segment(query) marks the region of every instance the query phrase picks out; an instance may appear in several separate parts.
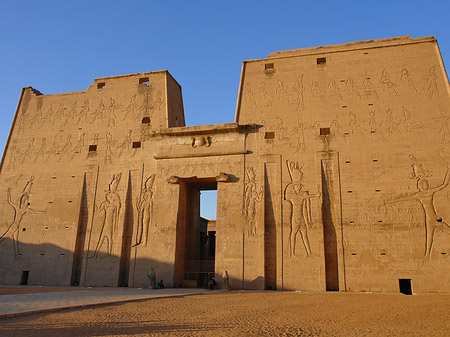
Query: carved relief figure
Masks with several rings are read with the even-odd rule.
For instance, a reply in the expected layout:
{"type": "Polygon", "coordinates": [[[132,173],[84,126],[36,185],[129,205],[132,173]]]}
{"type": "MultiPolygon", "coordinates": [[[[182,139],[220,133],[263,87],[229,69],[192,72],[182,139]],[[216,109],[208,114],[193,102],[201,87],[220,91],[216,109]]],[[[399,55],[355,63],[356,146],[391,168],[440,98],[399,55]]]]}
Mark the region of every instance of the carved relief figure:
{"type": "Polygon", "coordinates": [[[103,102],[103,100],[102,98],[97,108],[92,114],[92,118],[91,123],[93,123],[98,119],[104,118],[103,117],[103,113],[106,107],[105,106],[103,102]]]}
{"type": "Polygon", "coordinates": [[[439,98],[439,94],[437,84],[437,80],[436,67],[434,66],[432,66],[429,71],[427,81],[428,79],[428,88],[427,88],[429,95],[429,99],[432,99],[439,98]]]}
{"type": "Polygon", "coordinates": [[[409,157],[412,163],[411,166],[412,171],[410,175],[411,180],[412,179],[418,179],[431,176],[431,175],[417,159],[413,154],[410,154],[409,157]]]}
{"type": "Polygon", "coordinates": [[[369,113],[369,122],[368,122],[370,129],[371,134],[378,132],[376,133],[380,133],[384,140],[385,139],[384,135],[382,131],[377,131],[381,126],[384,123],[382,122],[378,122],[376,119],[375,112],[374,110],[370,110],[369,113]]]}
{"type": "Polygon", "coordinates": [[[353,79],[352,78],[348,78],[345,83],[346,85],[347,90],[350,95],[357,96],[360,100],[361,96],[359,92],[359,88],[356,85],[353,79]]]}
{"type": "Polygon", "coordinates": [[[132,130],[128,130],[125,135],[124,139],[121,145],[116,148],[120,150],[118,156],[119,157],[121,157],[122,153],[127,150],[130,149],[132,143],[132,139],[131,136],[132,130]]]}
{"type": "Polygon", "coordinates": [[[417,181],[417,187],[418,191],[414,193],[410,193],[400,196],[394,200],[385,203],[392,203],[404,200],[417,200],[422,207],[425,217],[425,235],[426,233],[425,257],[430,257],[435,234],[436,230],[450,230],[450,225],[444,221],[437,213],[434,204],[434,194],[448,186],[450,178],[450,167],[447,165],[447,170],[442,184],[435,187],[431,187],[428,180],[420,172],[417,168],[418,167],[413,165],[413,171],[412,175],[417,181]]]}
{"type": "Polygon", "coordinates": [[[403,85],[405,88],[409,88],[411,90],[417,95],[419,94],[415,84],[413,80],[411,79],[410,74],[408,69],[405,68],[401,70],[401,77],[400,79],[403,84],[403,85]]]}
{"type": "Polygon", "coordinates": [[[342,97],[341,90],[334,79],[332,81],[331,79],[328,85],[328,89],[330,90],[330,95],[339,99],[340,100],[344,99],[342,97]]]}
{"type": "Polygon", "coordinates": [[[276,92],[278,96],[279,101],[281,101],[286,100],[286,101],[289,105],[289,96],[284,84],[281,80],[278,80],[278,87],[276,88],[276,92]]]}
{"type": "Polygon", "coordinates": [[[83,148],[84,148],[85,143],[84,141],[85,135],[85,133],[82,133],[79,137],[79,139],[77,143],[73,149],[73,153],[71,159],[72,161],[76,153],[81,153],[83,148]]]}
{"type": "Polygon", "coordinates": [[[142,245],[147,246],[149,229],[152,220],[153,210],[153,193],[152,189],[156,175],[152,173],[152,175],[148,177],[141,192],[140,198],[136,200],[136,205],[138,216],[136,227],[136,240],[134,246],[132,247],[142,245]]]}
{"type": "Polygon", "coordinates": [[[417,132],[421,138],[422,136],[420,130],[421,126],[416,123],[413,119],[411,115],[411,112],[404,107],[402,107],[403,109],[403,113],[404,117],[403,121],[403,125],[406,132],[413,131],[417,131],[417,132]]]}
{"type": "Polygon", "coordinates": [[[450,136],[450,131],[448,123],[449,118],[450,118],[445,110],[442,110],[439,119],[439,123],[441,126],[439,132],[440,137],[441,139],[441,143],[444,143],[449,140],[450,136]]]}
{"type": "Polygon", "coordinates": [[[88,258],[98,257],[98,253],[106,240],[106,256],[110,257],[112,255],[113,239],[114,234],[117,230],[121,204],[120,197],[116,192],[121,178],[121,174],[114,175],[109,185],[108,191],[105,195],[105,199],[96,209],[95,213],[101,212],[101,227],[98,241],[93,255],[88,258]]]}
{"type": "Polygon", "coordinates": [[[210,137],[205,137],[202,136],[198,137],[192,138],[192,143],[191,145],[193,148],[202,147],[204,146],[207,147],[211,146],[212,140],[212,138],[210,137]]]}
{"type": "Polygon", "coordinates": [[[257,107],[256,101],[254,97],[254,96],[250,83],[249,83],[245,85],[244,93],[245,91],[245,96],[244,96],[247,103],[255,108],[257,107]]]}
{"type": "Polygon", "coordinates": [[[386,112],[387,116],[387,124],[389,133],[391,133],[398,132],[402,139],[403,137],[401,130],[400,132],[399,126],[401,123],[401,121],[396,123],[391,109],[389,107],[386,112]]]}
{"type": "Polygon", "coordinates": [[[123,120],[127,119],[128,115],[134,116],[135,114],[135,110],[137,105],[136,100],[136,95],[138,94],[135,94],[131,96],[130,101],[128,105],[125,109],[124,112],[124,116],[122,120],[123,120]]]}
{"type": "Polygon", "coordinates": [[[351,129],[351,131],[352,135],[357,134],[357,133],[362,135],[362,136],[365,141],[365,138],[364,133],[362,128],[357,120],[357,116],[352,112],[350,112],[350,119],[349,126],[351,129]]]}
{"type": "Polygon", "coordinates": [[[112,146],[113,144],[112,137],[111,133],[107,132],[106,135],[106,143],[105,160],[105,164],[108,163],[112,164],[112,146]]]}
{"type": "Polygon", "coordinates": [[[88,116],[88,114],[90,110],[89,104],[89,100],[85,100],[83,104],[78,117],[77,124],[79,124],[81,120],[86,120],[88,116]]]}
{"type": "Polygon", "coordinates": [[[68,112],[65,117],[66,117],[63,125],[65,125],[69,122],[74,119],[74,118],[77,114],[76,109],[77,105],[77,101],[75,101],[71,106],[70,110],[68,112]]]}
{"type": "Polygon", "coordinates": [[[13,169],[16,167],[17,146],[17,145],[14,141],[11,146],[9,150],[9,161],[8,168],[13,169]]]}
{"type": "Polygon", "coordinates": [[[57,137],[55,134],[54,140],[51,147],[47,152],[47,156],[46,161],[47,162],[50,156],[51,155],[56,156],[58,151],[59,145],[57,141],[57,137]]]}
{"type": "Polygon", "coordinates": [[[59,163],[63,157],[67,155],[68,156],[69,156],[71,148],[72,148],[71,137],[70,133],[67,137],[66,143],[65,144],[61,150],[59,151],[60,153],[60,155],[58,161],[59,163]]]}
{"type": "Polygon", "coordinates": [[[109,112],[108,123],[108,127],[114,127],[115,125],[115,121],[117,117],[115,113],[115,111],[118,107],[116,104],[114,99],[112,98],[110,98],[109,112]]]}
{"type": "Polygon", "coordinates": [[[150,100],[149,94],[145,94],[143,100],[143,102],[140,108],[139,107],[139,111],[145,114],[149,111],[150,105],[149,99],[150,100]]]}
{"type": "Polygon", "coordinates": [[[393,83],[390,78],[386,71],[387,70],[383,70],[380,82],[382,85],[385,92],[388,93],[389,96],[398,96],[396,89],[395,90],[396,84],[393,83]]]}
{"type": "Polygon", "coordinates": [[[302,111],[304,108],[304,99],[303,94],[304,90],[303,77],[304,76],[303,74],[299,76],[297,80],[297,84],[295,89],[296,93],[296,106],[298,111],[302,111]]]}
{"type": "Polygon", "coordinates": [[[310,194],[309,191],[302,191],[303,172],[301,170],[303,166],[299,166],[299,163],[287,160],[286,163],[292,181],[286,187],[284,191],[284,199],[291,203],[290,231],[289,240],[290,257],[296,255],[296,239],[299,232],[308,258],[311,254],[311,250],[308,233],[308,228],[311,228],[313,224],[311,210],[311,198],[320,197],[320,192],[314,194],[310,194]]]}
{"type": "Polygon", "coordinates": [[[272,104],[269,96],[267,93],[266,86],[264,81],[261,81],[260,87],[259,89],[260,97],[260,101],[262,106],[264,110],[267,110],[271,108],[272,104]]]}
{"type": "Polygon", "coordinates": [[[20,228],[21,222],[25,214],[30,213],[46,213],[43,211],[37,211],[30,208],[30,196],[31,190],[33,183],[33,176],[31,176],[29,181],[25,185],[22,191],[22,193],[17,204],[12,202],[11,197],[11,188],[8,188],[7,193],[7,201],[10,206],[14,209],[14,213],[13,218],[11,224],[7,228],[5,232],[0,236],[0,243],[7,238],[10,237],[12,238],[15,256],[17,257],[20,255],[19,246],[19,238],[20,228]]]}
{"type": "Polygon", "coordinates": [[[312,81],[312,86],[311,84],[312,92],[312,96],[316,98],[321,98],[322,101],[325,102],[324,95],[323,91],[321,90],[317,81],[312,81]]]}
{"type": "Polygon", "coordinates": [[[23,163],[29,158],[30,158],[34,151],[34,143],[35,139],[33,137],[29,144],[27,148],[22,154],[22,163],[23,163]]]}
{"type": "Polygon", "coordinates": [[[302,152],[305,148],[305,142],[304,131],[308,128],[301,122],[299,123],[298,124],[297,130],[298,136],[298,142],[297,151],[301,150],[302,152]]]}
{"type": "Polygon", "coordinates": [[[256,177],[255,168],[250,167],[246,168],[247,178],[248,179],[245,183],[244,200],[244,206],[248,229],[248,235],[253,237],[256,233],[257,229],[256,218],[256,209],[257,203],[261,201],[263,193],[261,188],[259,194],[256,189],[256,177]]]}
{"type": "Polygon", "coordinates": [[[46,138],[42,138],[41,144],[40,148],[36,154],[34,162],[36,163],[39,157],[44,157],[46,153],[46,138]]]}
{"type": "Polygon", "coordinates": [[[372,83],[370,78],[366,76],[364,76],[363,82],[364,92],[366,97],[370,96],[375,94],[377,98],[379,97],[377,92],[376,89],[372,83]]]}

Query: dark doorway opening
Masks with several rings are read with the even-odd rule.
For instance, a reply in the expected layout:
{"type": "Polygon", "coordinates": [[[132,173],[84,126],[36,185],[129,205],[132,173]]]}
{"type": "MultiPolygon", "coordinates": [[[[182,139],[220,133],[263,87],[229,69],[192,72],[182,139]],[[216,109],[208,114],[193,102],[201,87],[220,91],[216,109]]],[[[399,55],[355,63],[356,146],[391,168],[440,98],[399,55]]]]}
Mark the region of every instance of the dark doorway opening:
{"type": "Polygon", "coordinates": [[[407,295],[412,295],[412,286],[411,279],[399,279],[399,287],[400,293],[407,295]]]}
{"type": "Polygon", "coordinates": [[[30,271],[22,271],[21,280],[19,285],[26,285],[28,284],[29,272],[30,271]]]}
{"type": "Polygon", "coordinates": [[[177,239],[175,271],[175,284],[190,288],[203,287],[208,287],[208,284],[214,276],[215,272],[216,223],[216,193],[209,193],[217,191],[217,183],[215,178],[189,178],[182,180],[180,188],[180,203],[177,228],[177,239]],[[212,214],[202,208],[212,208],[212,214]],[[209,195],[206,199],[200,196],[203,194],[209,195]],[[212,199],[213,208],[210,203],[208,199],[212,199]],[[208,216],[208,218],[201,216],[203,215],[208,216]]]}

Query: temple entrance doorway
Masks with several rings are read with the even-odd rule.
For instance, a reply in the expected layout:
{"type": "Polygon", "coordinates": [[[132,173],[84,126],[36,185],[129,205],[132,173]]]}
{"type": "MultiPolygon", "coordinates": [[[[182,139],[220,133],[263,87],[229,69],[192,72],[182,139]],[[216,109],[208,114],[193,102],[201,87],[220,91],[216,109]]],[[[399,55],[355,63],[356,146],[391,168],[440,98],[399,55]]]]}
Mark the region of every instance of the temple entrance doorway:
{"type": "Polygon", "coordinates": [[[215,272],[216,223],[217,187],[217,183],[215,178],[188,178],[182,180],[180,184],[180,194],[177,229],[177,247],[175,267],[175,282],[185,287],[194,288],[200,287],[205,289],[210,284],[215,272]]]}

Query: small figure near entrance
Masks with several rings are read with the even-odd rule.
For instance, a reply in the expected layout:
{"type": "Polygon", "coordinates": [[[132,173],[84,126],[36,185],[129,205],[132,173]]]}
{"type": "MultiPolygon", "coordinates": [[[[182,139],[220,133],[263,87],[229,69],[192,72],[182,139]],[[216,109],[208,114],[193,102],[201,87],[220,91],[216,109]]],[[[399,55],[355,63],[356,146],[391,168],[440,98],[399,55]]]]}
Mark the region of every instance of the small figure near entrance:
{"type": "Polygon", "coordinates": [[[164,289],[164,287],[163,280],[160,280],[157,284],[157,289],[164,289]]]}
{"type": "Polygon", "coordinates": [[[216,282],[214,277],[212,277],[209,283],[209,289],[212,290],[217,289],[217,282],[216,282]]]}
{"type": "Polygon", "coordinates": [[[156,289],[157,286],[156,281],[156,273],[153,267],[152,267],[148,273],[147,275],[149,279],[150,283],[149,288],[154,289],[156,289]]]}
{"type": "Polygon", "coordinates": [[[229,291],[230,290],[229,281],[229,276],[227,271],[225,270],[222,275],[223,285],[223,289],[225,289],[229,291]]]}

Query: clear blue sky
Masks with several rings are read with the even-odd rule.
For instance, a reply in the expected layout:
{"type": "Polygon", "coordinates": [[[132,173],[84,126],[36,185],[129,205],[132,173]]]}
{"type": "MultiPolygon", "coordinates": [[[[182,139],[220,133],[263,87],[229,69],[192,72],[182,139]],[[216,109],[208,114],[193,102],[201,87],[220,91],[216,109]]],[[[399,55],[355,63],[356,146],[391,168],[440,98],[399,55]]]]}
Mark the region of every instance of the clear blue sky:
{"type": "Polygon", "coordinates": [[[405,35],[417,37],[434,35],[438,40],[445,63],[450,68],[450,0],[372,1],[319,1],[213,0],[203,1],[137,0],[121,1],[107,0],[49,1],[9,1],[3,0],[0,5],[0,147],[4,146],[22,86],[31,86],[46,94],[84,90],[98,77],[168,69],[182,86],[187,125],[233,122],[242,60],[262,58],[275,51],[405,35]]]}

